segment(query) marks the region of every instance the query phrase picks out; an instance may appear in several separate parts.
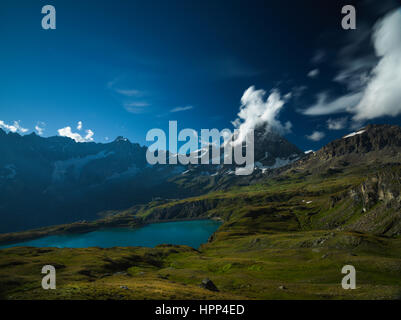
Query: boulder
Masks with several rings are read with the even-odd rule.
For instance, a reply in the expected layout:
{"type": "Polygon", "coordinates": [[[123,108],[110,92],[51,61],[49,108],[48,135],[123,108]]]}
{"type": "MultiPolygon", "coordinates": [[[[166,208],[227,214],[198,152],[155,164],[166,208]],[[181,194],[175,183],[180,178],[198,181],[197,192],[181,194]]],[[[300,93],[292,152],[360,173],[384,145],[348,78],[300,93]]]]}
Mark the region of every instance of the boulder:
{"type": "Polygon", "coordinates": [[[217,292],[219,291],[217,287],[215,285],[210,279],[206,278],[204,279],[203,279],[200,285],[200,287],[201,287],[208,290],[217,292]]]}

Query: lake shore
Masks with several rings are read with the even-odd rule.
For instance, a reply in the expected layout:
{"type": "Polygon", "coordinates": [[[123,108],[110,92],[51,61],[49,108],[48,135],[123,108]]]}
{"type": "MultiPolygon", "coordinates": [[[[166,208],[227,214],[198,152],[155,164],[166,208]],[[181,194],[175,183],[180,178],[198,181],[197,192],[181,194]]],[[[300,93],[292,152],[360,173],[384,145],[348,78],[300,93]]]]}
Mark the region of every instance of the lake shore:
{"type": "Polygon", "coordinates": [[[17,232],[0,234],[0,245],[8,245],[33,240],[48,236],[57,235],[83,234],[108,228],[139,228],[150,224],[159,223],[200,220],[209,220],[224,221],[220,218],[216,217],[209,218],[199,217],[179,218],[158,220],[147,220],[147,221],[130,214],[118,214],[116,215],[92,221],[80,221],[68,224],[64,224],[17,232]]]}

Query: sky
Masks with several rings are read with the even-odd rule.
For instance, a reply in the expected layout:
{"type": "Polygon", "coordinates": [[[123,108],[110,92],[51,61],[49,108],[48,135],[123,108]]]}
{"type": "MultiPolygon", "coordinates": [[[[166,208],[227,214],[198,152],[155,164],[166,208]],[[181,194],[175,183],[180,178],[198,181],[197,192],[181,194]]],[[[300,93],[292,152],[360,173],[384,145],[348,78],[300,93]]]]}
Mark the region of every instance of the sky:
{"type": "Polygon", "coordinates": [[[57,135],[68,136],[79,142],[93,141],[107,143],[122,135],[132,142],[149,145],[145,138],[148,131],[156,127],[167,131],[169,121],[177,120],[179,129],[225,128],[247,130],[263,123],[280,133],[302,150],[314,150],[369,123],[401,124],[401,5],[399,1],[321,1],[191,0],[119,1],[115,0],[81,1],[61,0],[47,1],[25,0],[16,1],[4,0],[0,2],[0,128],[22,134],[36,133],[45,137],[57,135]],[[352,3],[356,9],[356,30],[343,30],[341,7],[352,3]],[[42,6],[52,4],[56,10],[56,30],[42,29],[42,6]]]}

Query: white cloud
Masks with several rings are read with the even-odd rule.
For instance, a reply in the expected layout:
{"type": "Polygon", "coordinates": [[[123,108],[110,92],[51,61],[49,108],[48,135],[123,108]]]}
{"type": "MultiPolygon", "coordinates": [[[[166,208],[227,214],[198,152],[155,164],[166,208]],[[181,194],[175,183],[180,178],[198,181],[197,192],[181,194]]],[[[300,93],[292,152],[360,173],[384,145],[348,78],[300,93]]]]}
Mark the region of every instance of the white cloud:
{"type": "Polygon", "coordinates": [[[127,102],[129,103],[124,103],[124,106],[125,110],[131,113],[136,114],[140,114],[145,112],[146,110],[145,106],[146,107],[150,105],[146,102],[127,102]]]}
{"type": "Polygon", "coordinates": [[[310,72],[306,75],[311,78],[316,78],[319,74],[320,73],[319,69],[314,69],[310,71],[308,71],[310,72]]]}
{"type": "Polygon", "coordinates": [[[292,98],[293,94],[294,93],[290,92],[286,94],[285,94],[283,98],[284,98],[285,101],[287,101],[292,98]]]}
{"type": "Polygon", "coordinates": [[[366,70],[371,63],[372,65],[372,60],[367,57],[355,60],[354,66],[340,72],[334,80],[344,83],[351,91],[345,95],[332,99],[328,99],[327,94],[323,93],[319,94],[315,104],[301,112],[307,115],[324,115],[345,112],[353,114],[353,121],[359,124],[364,121],[384,116],[396,116],[401,114],[401,74],[400,70],[401,62],[401,9],[398,8],[387,15],[380,21],[376,24],[371,32],[376,55],[379,59],[371,72],[361,72],[362,69],[366,70]]]}
{"type": "Polygon", "coordinates": [[[317,102],[312,106],[306,109],[301,111],[303,114],[315,116],[316,115],[325,115],[339,113],[347,112],[347,111],[351,112],[352,108],[360,101],[362,94],[359,92],[353,93],[342,96],[333,100],[329,100],[327,93],[320,93],[318,96],[317,102]]]}
{"type": "Polygon", "coordinates": [[[332,119],[331,118],[327,120],[327,125],[328,129],[333,130],[339,130],[344,129],[347,123],[348,119],[347,117],[342,117],[344,118],[332,119]]]}
{"type": "Polygon", "coordinates": [[[379,62],[372,72],[372,75],[361,100],[355,107],[353,119],[357,121],[371,119],[383,116],[396,116],[401,114],[401,20],[401,8],[388,15],[375,26],[373,37],[374,45],[376,53],[380,58],[379,62]]]}
{"type": "Polygon", "coordinates": [[[93,141],[93,137],[94,133],[92,130],[88,129],[87,131],[86,129],[86,136],[84,137],[85,141],[93,141]]]}
{"type": "Polygon", "coordinates": [[[349,60],[345,59],[342,63],[345,67],[334,77],[333,81],[343,84],[351,91],[360,91],[365,87],[369,80],[369,71],[376,63],[377,58],[368,56],[366,57],[354,58],[349,60]]]}
{"type": "Polygon", "coordinates": [[[193,106],[185,106],[183,107],[177,107],[170,110],[171,113],[179,112],[184,111],[190,110],[194,108],[193,106]]]}
{"type": "Polygon", "coordinates": [[[58,130],[58,134],[61,136],[68,137],[76,141],[77,142],[89,142],[93,141],[93,137],[94,133],[93,131],[89,129],[84,132],[86,132],[86,136],[82,136],[78,133],[76,133],[72,132],[71,127],[67,126],[67,127],[59,129],[58,130]]]}
{"type": "Polygon", "coordinates": [[[111,90],[119,95],[119,99],[123,99],[122,104],[125,110],[131,113],[136,114],[141,114],[146,112],[145,106],[146,107],[150,105],[147,101],[139,101],[142,97],[146,95],[146,93],[137,89],[122,89],[117,87],[118,82],[120,82],[120,78],[117,78],[107,83],[107,87],[111,90]],[[135,98],[139,100],[132,101],[135,98]],[[130,99],[131,101],[124,101],[130,99]]]}
{"type": "Polygon", "coordinates": [[[17,129],[18,131],[22,133],[26,133],[29,129],[21,127],[19,123],[19,121],[15,121],[14,124],[14,125],[17,129]]]}
{"type": "Polygon", "coordinates": [[[46,124],[43,122],[38,122],[35,127],[36,132],[37,130],[38,135],[42,135],[45,130],[44,127],[46,124]]]}
{"type": "Polygon", "coordinates": [[[2,128],[6,130],[8,130],[12,132],[16,132],[17,130],[17,128],[15,126],[6,124],[4,121],[0,120],[0,128],[2,128]]]}
{"type": "Polygon", "coordinates": [[[83,125],[82,121],[78,121],[77,126],[77,130],[81,130],[83,125]]]}
{"type": "Polygon", "coordinates": [[[36,132],[37,130],[38,135],[42,135],[44,130],[44,129],[40,127],[37,125],[35,127],[36,132]]]}
{"type": "Polygon", "coordinates": [[[306,135],[307,139],[314,141],[318,141],[324,138],[325,137],[325,133],[320,131],[315,131],[310,135],[306,135]]]}
{"type": "Polygon", "coordinates": [[[265,125],[269,130],[273,130],[282,133],[290,132],[292,125],[289,121],[283,124],[278,120],[278,116],[282,108],[286,101],[286,98],[282,99],[278,90],[273,90],[265,101],[264,97],[267,93],[263,90],[255,90],[254,86],[250,86],[244,93],[241,99],[242,104],[237,118],[231,123],[239,130],[238,141],[244,141],[245,138],[250,129],[254,129],[260,126],[265,125]]]}
{"type": "Polygon", "coordinates": [[[14,121],[12,125],[6,124],[4,121],[0,120],[0,128],[2,128],[9,131],[14,133],[18,132],[22,133],[26,133],[29,129],[24,128],[20,126],[20,121],[14,121]]]}
{"type": "Polygon", "coordinates": [[[134,89],[115,89],[116,92],[122,95],[131,97],[134,96],[141,96],[142,94],[142,92],[138,90],[134,89]]]}
{"type": "Polygon", "coordinates": [[[107,83],[107,87],[117,93],[124,96],[128,96],[130,97],[135,96],[139,96],[143,95],[143,92],[139,90],[135,89],[126,89],[116,88],[118,83],[122,81],[121,77],[118,77],[112,80],[107,83]]]}
{"type": "Polygon", "coordinates": [[[128,102],[130,103],[125,103],[124,106],[127,107],[145,107],[150,105],[146,102],[128,102]]]}

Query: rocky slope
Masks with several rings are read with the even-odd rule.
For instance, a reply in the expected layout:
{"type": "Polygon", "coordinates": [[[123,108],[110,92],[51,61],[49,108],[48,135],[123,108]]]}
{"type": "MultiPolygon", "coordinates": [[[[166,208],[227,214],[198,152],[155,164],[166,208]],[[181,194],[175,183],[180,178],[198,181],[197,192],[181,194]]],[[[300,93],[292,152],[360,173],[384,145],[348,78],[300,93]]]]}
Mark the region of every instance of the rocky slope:
{"type": "MultiPolygon", "coordinates": [[[[272,213],[276,213],[284,219],[291,217],[298,221],[298,229],[334,229],[373,233],[379,235],[396,236],[401,234],[401,130],[400,126],[378,125],[371,125],[328,144],[318,151],[308,155],[284,167],[264,172],[256,170],[253,175],[246,177],[236,177],[230,181],[226,176],[215,177],[212,194],[180,201],[173,201],[168,204],[154,204],[141,209],[134,209],[130,212],[137,212],[145,218],[160,219],[178,218],[188,216],[218,216],[228,221],[238,214],[242,219],[254,214],[264,221],[260,226],[266,226],[264,222],[274,223],[268,217],[272,213]],[[265,220],[258,216],[266,214],[265,220]],[[247,191],[257,189],[256,193],[247,191]]],[[[267,229],[272,228],[272,224],[268,224],[267,229]]]]}
{"type": "Polygon", "coordinates": [[[309,153],[306,157],[295,163],[292,168],[300,170],[309,170],[313,171],[326,170],[330,168],[334,170],[337,168],[340,169],[349,166],[364,164],[372,164],[401,163],[401,127],[388,125],[369,125],[340,139],[334,140],[316,152],[309,153]]]}

